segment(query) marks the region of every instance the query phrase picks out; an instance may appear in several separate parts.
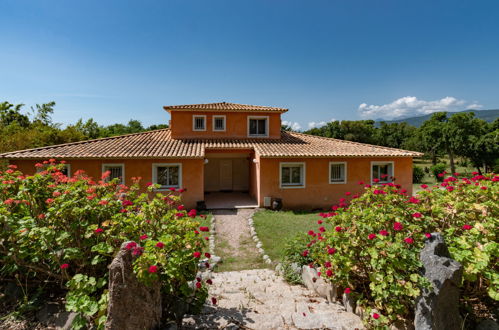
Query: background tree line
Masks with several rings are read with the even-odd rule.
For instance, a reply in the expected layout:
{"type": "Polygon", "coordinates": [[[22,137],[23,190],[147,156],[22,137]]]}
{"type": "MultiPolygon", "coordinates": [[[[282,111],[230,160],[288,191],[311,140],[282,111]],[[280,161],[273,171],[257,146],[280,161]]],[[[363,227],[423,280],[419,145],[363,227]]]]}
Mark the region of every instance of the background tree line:
{"type": "MultiPolygon", "coordinates": [[[[446,156],[449,160],[451,171],[455,173],[455,157],[467,158],[480,172],[493,170],[499,173],[499,117],[490,123],[478,118],[471,112],[459,112],[450,116],[445,112],[439,112],[434,114],[418,128],[405,123],[388,123],[382,122],[378,124],[372,120],[344,121],[332,121],[321,127],[311,129],[303,133],[333,138],[424,152],[432,161],[433,165],[437,165],[438,157],[446,156]]],[[[0,152],[5,152],[98,138],[134,133],[169,127],[165,124],[153,125],[145,127],[137,120],[131,120],[126,124],[100,125],[92,119],[78,121],[63,128],[61,124],[52,122],[55,102],[37,104],[26,111],[24,103],[15,105],[4,101],[0,106],[0,152]]],[[[284,125],[282,129],[291,130],[291,128],[284,125]]]]}
{"type": "Polygon", "coordinates": [[[39,147],[57,144],[73,142],[90,139],[114,136],[164,128],[168,128],[168,125],[163,124],[144,127],[139,120],[130,120],[127,125],[117,123],[106,126],[100,125],[92,119],[85,121],[81,118],[74,124],[69,125],[63,128],[61,124],[52,122],[52,116],[56,102],[51,102],[39,105],[37,104],[26,111],[24,103],[15,105],[8,102],[4,102],[0,104],[0,152],[5,152],[39,147]]]}

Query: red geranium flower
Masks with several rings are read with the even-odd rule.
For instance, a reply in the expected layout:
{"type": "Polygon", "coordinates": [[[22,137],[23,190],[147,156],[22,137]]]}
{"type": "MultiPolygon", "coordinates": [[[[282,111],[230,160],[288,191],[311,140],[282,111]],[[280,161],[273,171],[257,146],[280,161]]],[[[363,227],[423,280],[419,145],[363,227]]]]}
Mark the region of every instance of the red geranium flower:
{"type": "Polygon", "coordinates": [[[425,233],[425,235],[427,238],[431,238],[431,234],[429,233],[425,233]]]}
{"type": "Polygon", "coordinates": [[[349,288],[345,288],[344,293],[347,294],[351,293],[351,289],[349,288]]]}
{"type": "Polygon", "coordinates": [[[331,267],[331,262],[330,261],[326,261],[324,264],[324,267],[329,268],[331,267]]]}
{"type": "Polygon", "coordinates": [[[317,222],[320,226],[323,222],[323,220],[318,220],[317,222]]]}
{"type": "Polygon", "coordinates": [[[380,315],[376,313],[373,313],[372,316],[374,319],[379,319],[380,315]]]}
{"type": "Polygon", "coordinates": [[[65,269],[69,268],[69,264],[65,263],[61,265],[60,264],[60,269],[65,269]]]}
{"type": "Polygon", "coordinates": [[[193,252],[193,256],[196,258],[200,258],[201,254],[201,252],[195,251],[197,252],[193,252]]]}
{"type": "Polygon", "coordinates": [[[156,273],[158,271],[158,267],[155,265],[151,265],[153,266],[150,266],[148,270],[150,274],[151,273],[156,273]]]}
{"type": "Polygon", "coordinates": [[[98,228],[93,231],[97,234],[104,232],[103,231],[103,229],[102,228],[98,228]]]}
{"type": "Polygon", "coordinates": [[[408,237],[404,239],[404,243],[405,242],[408,244],[412,244],[414,241],[412,238],[408,237]]]}
{"type": "Polygon", "coordinates": [[[309,253],[309,251],[308,250],[304,250],[302,253],[302,254],[303,257],[307,257],[309,253]]]}
{"type": "Polygon", "coordinates": [[[180,205],[177,207],[177,211],[178,209],[180,211],[185,209],[185,206],[184,205],[180,205]]]}
{"type": "Polygon", "coordinates": [[[329,269],[326,271],[326,275],[329,277],[331,277],[333,275],[333,271],[329,269]]]}
{"type": "Polygon", "coordinates": [[[399,231],[403,230],[403,225],[399,222],[395,222],[393,226],[393,228],[395,231],[399,231]]]}
{"type": "Polygon", "coordinates": [[[336,232],[341,232],[342,228],[340,226],[336,226],[335,229],[336,232]]]}
{"type": "Polygon", "coordinates": [[[473,228],[471,225],[466,224],[462,226],[462,229],[465,230],[469,230],[473,228]]]}
{"type": "Polygon", "coordinates": [[[205,226],[201,226],[203,227],[199,227],[200,231],[203,232],[208,232],[209,231],[209,227],[205,226]]]}
{"type": "Polygon", "coordinates": [[[155,247],[162,248],[165,246],[163,242],[159,242],[155,245],[157,246],[155,247]]]}
{"type": "Polygon", "coordinates": [[[422,183],[421,188],[425,189],[429,187],[426,185],[426,184],[423,184],[422,183]]]}
{"type": "Polygon", "coordinates": [[[371,240],[375,239],[376,238],[376,234],[372,233],[368,235],[368,239],[371,240]]]}
{"type": "Polygon", "coordinates": [[[144,240],[148,238],[148,235],[144,234],[145,235],[140,236],[140,240],[144,240]]]}
{"type": "Polygon", "coordinates": [[[215,305],[217,304],[217,299],[214,297],[212,297],[211,300],[212,304],[215,305]]]}
{"type": "Polygon", "coordinates": [[[201,282],[196,282],[196,288],[199,289],[203,286],[202,285],[201,282]]]}
{"type": "Polygon", "coordinates": [[[327,254],[333,254],[337,251],[336,250],[335,248],[329,248],[327,252],[329,253],[327,254]]]}
{"type": "Polygon", "coordinates": [[[207,279],[206,282],[207,284],[212,285],[213,283],[211,279],[207,279]]]}
{"type": "Polygon", "coordinates": [[[412,217],[417,218],[421,218],[422,216],[422,214],[418,212],[416,212],[412,214],[412,217]]]}
{"type": "Polygon", "coordinates": [[[126,249],[129,250],[136,247],[137,245],[137,243],[132,241],[133,242],[129,242],[126,246],[126,249]]]}
{"type": "Polygon", "coordinates": [[[50,198],[49,197],[46,201],[47,204],[50,204],[54,202],[54,199],[50,198]]]}
{"type": "Polygon", "coordinates": [[[379,234],[383,236],[387,236],[390,234],[385,230],[381,230],[380,229],[379,234]]]}
{"type": "Polygon", "coordinates": [[[211,254],[207,252],[204,253],[206,254],[204,254],[206,258],[209,258],[207,259],[211,258],[211,254]]]}

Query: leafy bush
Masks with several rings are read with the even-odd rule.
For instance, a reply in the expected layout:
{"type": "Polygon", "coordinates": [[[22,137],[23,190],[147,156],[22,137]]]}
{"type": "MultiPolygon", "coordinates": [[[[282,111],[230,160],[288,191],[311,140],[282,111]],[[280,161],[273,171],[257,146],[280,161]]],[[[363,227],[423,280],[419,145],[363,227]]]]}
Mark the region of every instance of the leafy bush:
{"type": "Polygon", "coordinates": [[[415,166],[413,168],[413,183],[421,183],[424,177],[425,173],[423,169],[419,167],[415,166]]]}
{"type": "Polygon", "coordinates": [[[356,298],[359,304],[366,308],[366,324],[371,327],[385,326],[399,318],[410,317],[416,299],[429,283],[421,274],[421,264],[419,254],[430,232],[443,232],[452,257],[464,265],[464,294],[482,297],[488,295],[495,300],[499,300],[499,267],[496,261],[499,256],[499,247],[497,241],[497,229],[499,225],[499,176],[476,176],[472,179],[447,177],[439,188],[429,189],[424,184],[416,197],[408,197],[404,189],[392,183],[373,187],[367,186],[365,193],[347,205],[345,198],[329,213],[321,213],[324,222],[331,223],[333,230],[325,230],[322,225],[317,231],[311,230],[309,247],[302,247],[320,269],[320,274],[356,298]]]}
{"type": "Polygon", "coordinates": [[[303,248],[310,241],[305,233],[300,233],[286,242],[284,250],[284,257],[281,263],[282,266],[283,276],[286,281],[292,284],[302,284],[301,273],[301,268],[303,265],[307,265],[313,261],[308,254],[308,252],[304,253],[303,248]]]}
{"type": "Polygon", "coordinates": [[[134,263],[134,270],[138,278],[145,283],[160,281],[163,295],[173,301],[183,301],[199,307],[206,299],[207,291],[204,283],[193,285],[197,271],[197,265],[204,242],[201,232],[208,228],[198,228],[199,223],[193,220],[196,215],[195,210],[187,212],[180,203],[180,198],[172,191],[166,194],[153,194],[154,184],[149,187],[149,193],[138,193],[138,177],[130,188],[115,181],[105,182],[106,172],[101,181],[95,182],[81,171],[77,171],[73,177],[68,178],[61,171],[63,166],[52,160],[35,165],[41,170],[33,176],[25,176],[12,165],[0,176],[0,277],[15,279],[20,283],[48,283],[48,288],[64,285],[67,290],[65,309],[78,312],[79,316],[72,325],[76,328],[83,327],[90,321],[102,329],[106,319],[108,266],[123,242],[130,241],[127,247],[138,257],[134,263]]]}
{"type": "Polygon", "coordinates": [[[431,166],[430,170],[433,175],[438,182],[442,182],[445,174],[446,174],[445,170],[446,172],[447,165],[442,163],[441,163],[431,166]]]}

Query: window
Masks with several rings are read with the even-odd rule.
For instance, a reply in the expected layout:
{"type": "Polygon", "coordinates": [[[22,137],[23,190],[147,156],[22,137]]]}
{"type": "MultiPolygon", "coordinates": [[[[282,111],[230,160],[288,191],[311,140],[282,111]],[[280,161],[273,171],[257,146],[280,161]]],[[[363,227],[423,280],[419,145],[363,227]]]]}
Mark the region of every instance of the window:
{"type": "Polygon", "coordinates": [[[153,171],[152,175],[153,179],[153,183],[162,185],[160,189],[172,188],[180,188],[182,184],[182,170],[181,164],[164,163],[166,164],[153,164],[153,171]]]}
{"type": "Polygon", "coordinates": [[[248,120],[248,135],[251,136],[268,136],[268,117],[249,117],[248,120]]]}
{"type": "Polygon", "coordinates": [[[280,163],[280,182],[281,188],[305,188],[305,163],[280,163]]]}
{"type": "Polygon", "coordinates": [[[394,174],[393,169],[393,162],[371,162],[371,182],[374,183],[388,183],[392,181],[393,179],[394,174]]]}
{"type": "Polygon", "coordinates": [[[206,116],[202,115],[197,115],[193,116],[193,130],[196,131],[205,131],[206,129],[206,116]]]}
{"type": "Polygon", "coordinates": [[[110,172],[110,175],[104,180],[109,181],[110,181],[116,178],[119,178],[121,184],[124,184],[124,164],[103,164],[102,167],[102,172],[104,173],[108,171],[110,172]]]}
{"type": "Polygon", "coordinates": [[[225,131],[226,129],[226,117],[224,116],[213,116],[213,130],[216,131],[225,131]]]}
{"type": "Polygon", "coordinates": [[[65,165],[64,163],[64,166],[61,171],[65,176],[70,177],[71,175],[71,165],[66,163],[65,165]]]}
{"type": "Polygon", "coordinates": [[[330,176],[329,181],[329,183],[334,184],[345,184],[347,180],[347,173],[346,162],[331,162],[329,163],[330,167],[329,176],[330,176]]]}

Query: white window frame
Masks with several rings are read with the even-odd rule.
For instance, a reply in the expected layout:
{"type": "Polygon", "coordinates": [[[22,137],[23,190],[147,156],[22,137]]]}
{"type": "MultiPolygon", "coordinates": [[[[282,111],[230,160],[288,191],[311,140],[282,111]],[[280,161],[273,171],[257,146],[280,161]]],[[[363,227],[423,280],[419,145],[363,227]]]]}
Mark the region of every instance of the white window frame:
{"type": "Polygon", "coordinates": [[[247,129],[248,137],[257,137],[255,138],[262,137],[268,137],[269,135],[269,116],[248,116],[247,119],[247,129]],[[251,119],[255,119],[259,120],[264,119],[266,120],[266,134],[250,134],[250,121],[251,119]]]}
{"type": "Polygon", "coordinates": [[[346,184],[347,182],[347,178],[348,174],[347,169],[347,162],[344,162],[333,161],[329,162],[329,184],[346,184]],[[343,164],[344,166],[344,180],[342,181],[331,181],[331,169],[332,165],[340,165],[343,164]]]}
{"type": "Polygon", "coordinates": [[[296,189],[305,188],[306,186],[306,163],[304,162],[280,162],[279,169],[279,178],[280,188],[283,189],[296,189]],[[287,184],[283,184],[282,181],[282,171],[283,167],[291,166],[301,165],[303,167],[302,178],[302,185],[287,184]]]}
{"type": "Polygon", "coordinates": [[[212,130],[216,132],[225,132],[226,130],[226,116],[224,115],[214,115],[212,119],[212,130]],[[216,129],[215,123],[216,121],[216,119],[220,119],[221,117],[223,120],[223,129],[216,129]]]}
{"type": "MultiPolygon", "coordinates": [[[[121,167],[122,169],[122,173],[121,184],[125,184],[125,167],[124,163],[103,163],[102,166],[102,174],[103,174],[107,171],[106,168],[107,167],[121,167]]],[[[105,179],[108,180],[110,179],[105,179]]]]}
{"type": "Polygon", "coordinates": [[[377,183],[373,182],[374,177],[373,176],[373,166],[376,165],[386,165],[390,164],[391,166],[392,171],[391,176],[389,173],[389,177],[395,177],[395,168],[394,161],[371,161],[370,169],[371,179],[371,184],[380,184],[393,182],[393,180],[389,181],[381,181],[381,178],[380,181],[377,183]]]}
{"type": "Polygon", "coordinates": [[[182,163],[153,163],[152,166],[152,182],[153,184],[157,184],[157,168],[160,167],[179,167],[179,172],[178,185],[161,186],[157,191],[165,191],[169,189],[170,188],[176,188],[181,189],[182,187],[182,163]]]}
{"type": "Polygon", "coordinates": [[[206,121],[206,115],[193,115],[192,123],[192,127],[193,131],[206,131],[207,122],[206,121]],[[204,126],[204,128],[202,129],[196,129],[195,123],[196,125],[196,119],[198,118],[203,118],[204,126]]]}

